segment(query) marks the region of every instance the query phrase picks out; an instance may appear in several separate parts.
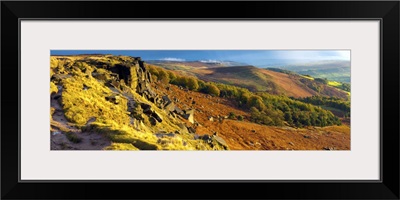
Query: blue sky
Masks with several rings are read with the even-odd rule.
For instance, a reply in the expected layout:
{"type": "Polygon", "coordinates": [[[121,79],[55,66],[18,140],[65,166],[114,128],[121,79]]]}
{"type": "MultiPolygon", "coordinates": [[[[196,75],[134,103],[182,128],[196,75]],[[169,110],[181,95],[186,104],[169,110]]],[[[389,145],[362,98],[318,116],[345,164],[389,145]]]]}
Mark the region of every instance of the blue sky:
{"type": "Polygon", "coordinates": [[[350,50],[51,50],[51,55],[65,55],[88,54],[105,54],[124,55],[138,57],[142,57],[143,60],[166,60],[189,61],[199,60],[224,61],[234,61],[259,66],[280,65],[304,63],[322,61],[334,61],[339,60],[350,61],[350,50]]]}

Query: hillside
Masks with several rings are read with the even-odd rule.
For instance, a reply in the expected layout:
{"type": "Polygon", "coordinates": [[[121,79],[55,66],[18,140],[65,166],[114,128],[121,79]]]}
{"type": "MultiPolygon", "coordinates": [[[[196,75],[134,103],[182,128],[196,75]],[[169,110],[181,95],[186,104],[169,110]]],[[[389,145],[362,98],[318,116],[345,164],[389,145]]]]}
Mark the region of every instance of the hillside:
{"type": "MultiPolygon", "coordinates": [[[[215,85],[194,79],[198,87],[183,87],[165,82],[160,72],[155,76],[141,58],[124,56],[102,55],[80,55],[78,56],[51,56],[50,71],[50,95],[51,101],[50,126],[51,150],[216,150],[273,150],[304,149],[329,150],[350,149],[350,129],[348,125],[339,125],[338,119],[330,112],[314,106],[294,100],[262,94],[259,95],[240,89],[242,97],[249,98],[240,104],[232,97],[226,96],[232,86],[218,85],[218,93],[213,93],[215,85]],[[286,110],[284,114],[280,109],[286,110]],[[223,88],[227,88],[225,94],[223,88]],[[272,126],[266,124],[277,124],[272,126]]],[[[170,75],[176,72],[167,71],[170,75]]]]}
{"type": "Polygon", "coordinates": [[[180,104],[184,107],[192,108],[196,110],[195,118],[197,123],[194,124],[194,129],[198,135],[216,133],[226,141],[231,150],[237,150],[247,149],[252,150],[308,150],[313,149],[317,150],[330,149],[339,149],[346,150],[350,149],[350,128],[348,125],[319,127],[308,127],[300,128],[286,127],[266,126],[250,122],[251,114],[244,109],[238,108],[235,102],[225,98],[215,97],[205,94],[188,90],[181,89],[177,86],[171,85],[164,87],[154,83],[157,87],[160,94],[167,94],[174,99],[179,99],[180,104]],[[233,120],[229,118],[229,113],[233,113],[237,116],[244,116],[243,121],[238,120],[236,116],[233,120]]]}
{"type": "MultiPolygon", "coordinates": [[[[254,92],[267,92],[276,95],[284,95],[297,98],[301,97],[318,96],[337,97],[343,99],[348,99],[348,91],[343,91],[343,88],[339,82],[331,81],[332,84],[325,84],[307,76],[303,76],[299,74],[287,70],[258,68],[250,65],[237,65],[242,63],[232,62],[215,62],[211,63],[196,61],[151,61],[149,64],[162,67],[169,70],[172,70],[186,76],[195,76],[205,81],[211,81],[248,88],[250,90],[254,92]],[[337,87],[339,83],[341,87],[337,87]]],[[[312,65],[312,69],[319,69],[312,65]]],[[[328,67],[333,68],[329,64],[328,67]]]]}
{"type": "Polygon", "coordinates": [[[292,71],[303,75],[309,75],[313,77],[320,78],[325,78],[329,80],[347,83],[350,83],[351,71],[350,65],[350,61],[323,61],[319,62],[315,62],[302,64],[290,65],[281,66],[277,66],[275,67],[279,68],[292,71]]]}
{"type": "Polygon", "coordinates": [[[231,61],[206,61],[208,60],[200,61],[176,61],[156,60],[152,60],[148,61],[145,61],[149,64],[153,64],[158,66],[162,66],[164,68],[171,70],[189,70],[199,68],[206,68],[223,67],[236,66],[241,65],[244,63],[240,63],[231,61]]]}
{"type": "Polygon", "coordinates": [[[232,66],[230,67],[225,67],[201,69],[192,69],[190,72],[202,79],[208,81],[213,81],[247,88],[252,91],[263,91],[277,95],[285,95],[293,97],[305,97],[317,95],[326,96],[332,96],[347,99],[348,94],[331,86],[312,80],[303,77],[295,74],[289,74],[277,72],[271,70],[259,68],[252,66],[232,66]]]}

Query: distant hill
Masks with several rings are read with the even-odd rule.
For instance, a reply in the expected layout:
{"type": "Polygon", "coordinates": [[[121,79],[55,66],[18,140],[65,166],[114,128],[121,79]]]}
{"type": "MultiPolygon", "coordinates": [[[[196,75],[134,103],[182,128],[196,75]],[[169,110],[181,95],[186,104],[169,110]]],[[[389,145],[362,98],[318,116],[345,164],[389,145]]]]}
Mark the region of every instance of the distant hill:
{"type": "Polygon", "coordinates": [[[345,92],[317,81],[312,80],[296,74],[282,73],[266,69],[259,68],[247,65],[245,66],[241,66],[202,68],[197,68],[191,67],[181,70],[187,73],[194,75],[203,80],[216,82],[238,86],[247,88],[251,91],[256,92],[266,92],[277,95],[285,95],[293,97],[305,97],[317,95],[338,97],[340,98],[347,99],[348,94],[345,92]]]}
{"type": "Polygon", "coordinates": [[[321,62],[316,62],[301,64],[296,64],[281,66],[268,66],[271,67],[278,68],[287,70],[295,72],[304,75],[309,75],[313,77],[320,78],[325,78],[329,80],[350,83],[351,72],[350,61],[319,61],[321,62]]]}
{"type": "Polygon", "coordinates": [[[241,63],[232,61],[223,61],[209,60],[189,61],[178,61],[158,60],[150,60],[145,62],[152,64],[163,67],[167,69],[174,70],[188,70],[196,68],[205,68],[224,67],[246,65],[245,63],[241,63]]]}
{"type": "MultiPolygon", "coordinates": [[[[183,76],[177,72],[148,64],[139,57],[104,55],[78,55],[74,56],[50,56],[50,81],[50,150],[57,150],[350,150],[350,125],[341,122],[348,119],[336,110],[348,109],[349,105],[338,99],[330,98],[311,98],[295,99],[284,96],[272,95],[264,92],[254,93],[244,88],[218,83],[202,81],[194,77],[183,76]],[[337,111],[337,116],[329,110],[337,111]]],[[[308,83],[315,84],[314,80],[305,79],[304,83],[299,75],[291,77],[287,74],[261,69],[251,66],[241,66],[237,67],[209,67],[210,77],[224,81],[223,77],[231,77],[243,84],[250,83],[263,85],[267,83],[276,86],[276,91],[288,92],[309,91],[308,83]]],[[[190,73],[202,74],[202,68],[190,67],[190,73]]]]}

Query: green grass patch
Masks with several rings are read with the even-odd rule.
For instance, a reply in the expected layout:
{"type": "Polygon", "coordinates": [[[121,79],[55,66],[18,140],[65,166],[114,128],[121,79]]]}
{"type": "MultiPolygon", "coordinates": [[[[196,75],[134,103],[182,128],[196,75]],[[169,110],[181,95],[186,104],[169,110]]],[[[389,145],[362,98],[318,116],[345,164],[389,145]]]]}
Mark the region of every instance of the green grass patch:
{"type": "Polygon", "coordinates": [[[338,87],[342,86],[342,83],[335,81],[328,81],[328,85],[336,87],[338,87]]]}

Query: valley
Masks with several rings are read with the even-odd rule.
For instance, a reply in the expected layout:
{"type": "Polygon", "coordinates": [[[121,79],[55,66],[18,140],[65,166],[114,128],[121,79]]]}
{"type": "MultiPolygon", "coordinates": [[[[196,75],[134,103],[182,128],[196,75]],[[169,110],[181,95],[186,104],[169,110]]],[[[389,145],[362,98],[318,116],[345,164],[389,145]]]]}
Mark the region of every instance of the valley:
{"type": "Polygon", "coordinates": [[[253,92],[266,92],[277,95],[284,95],[294,97],[304,97],[317,95],[328,96],[334,96],[346,99],[349,93],[341,89],[339,90],[335,86],[340,83],[331,81],[331,85],[316,81],[312,78],[295,73],[283,73],[275,68],[270,69],[258,68],[250,65],[242,66],[234,66],[219,64],[210,65],[198,62],[162,62],[160,61],[156,63],[163,68],[176,71],[184,75],[195,76],[204,81],[209,81],[242,87],[246,88],[253,92]]]}
{"type": "Polygon", "coordinates": [[[329,85],[305,78],[299,75],[294,75],[248,66],[232,66],[239,63],[208,63],[194,62],[179,65],[175,62],[167,67],[155,62],[147,63],[138,57],[107,55],[91,55],[51,56],[50,93],[51,102],[50,127],[51,150],[58,150],[350,150],[350,123],[340,105],[347,101],[348,93],[329,85]],[[324,101],[307,100],[310,104],[299,98],[322,96],[324,101]]]}

